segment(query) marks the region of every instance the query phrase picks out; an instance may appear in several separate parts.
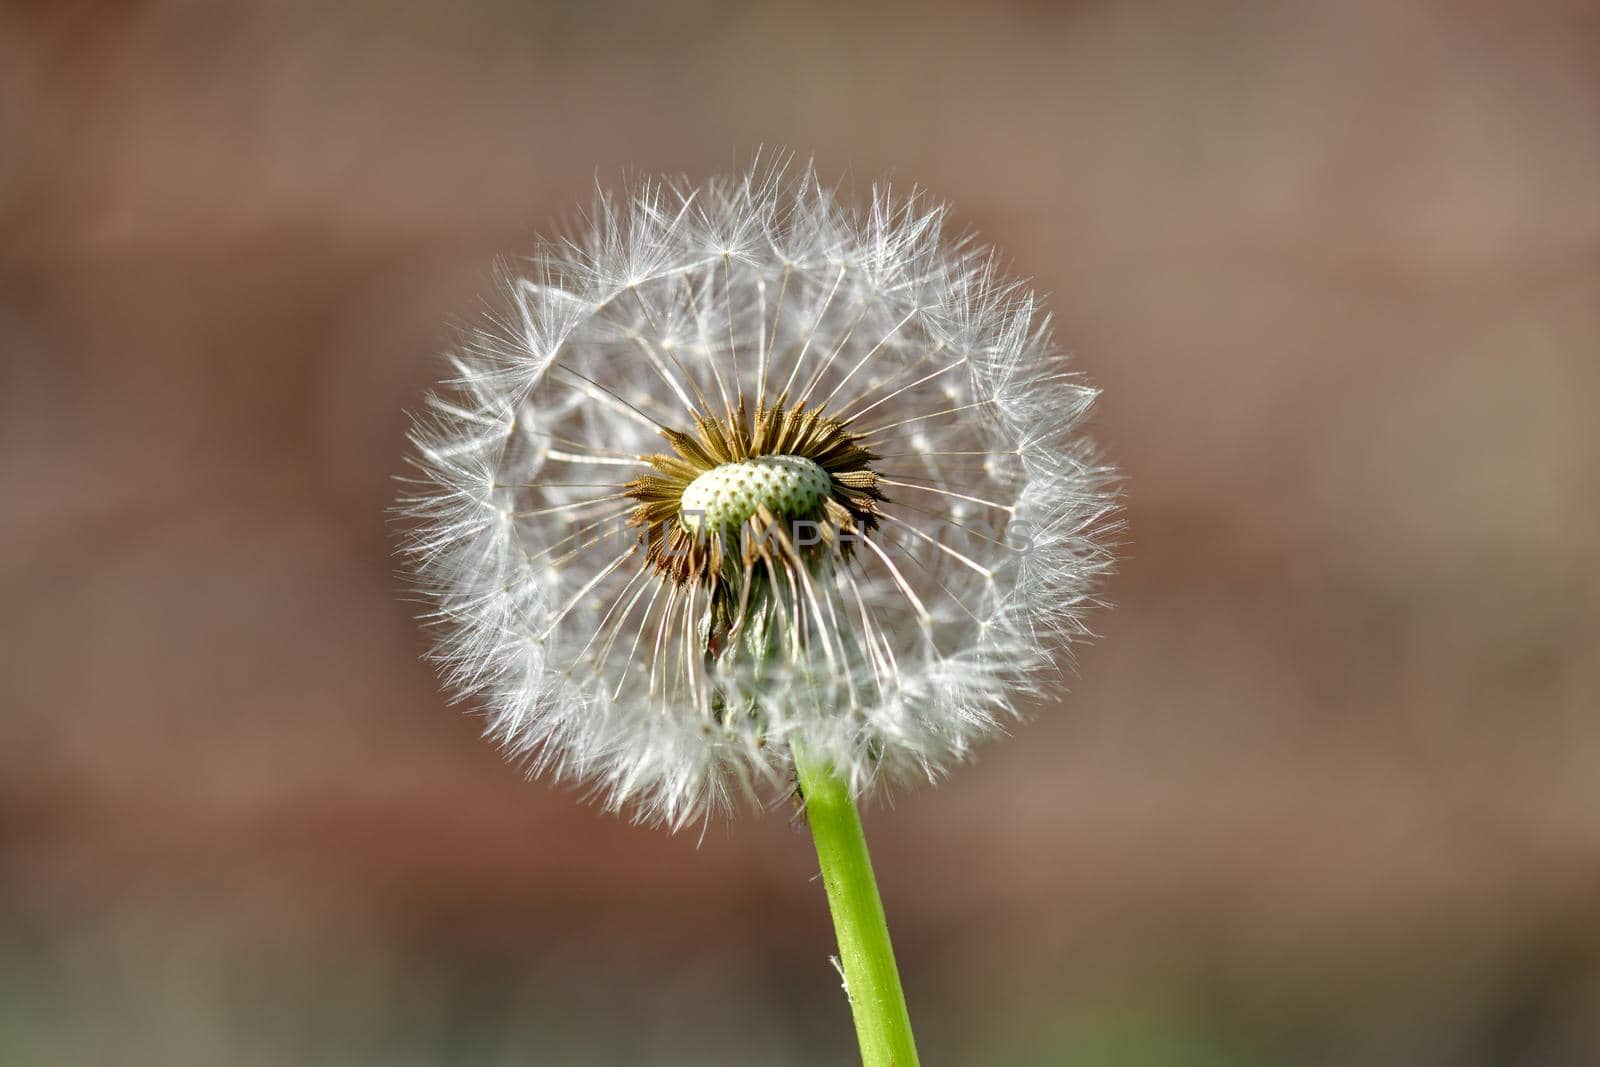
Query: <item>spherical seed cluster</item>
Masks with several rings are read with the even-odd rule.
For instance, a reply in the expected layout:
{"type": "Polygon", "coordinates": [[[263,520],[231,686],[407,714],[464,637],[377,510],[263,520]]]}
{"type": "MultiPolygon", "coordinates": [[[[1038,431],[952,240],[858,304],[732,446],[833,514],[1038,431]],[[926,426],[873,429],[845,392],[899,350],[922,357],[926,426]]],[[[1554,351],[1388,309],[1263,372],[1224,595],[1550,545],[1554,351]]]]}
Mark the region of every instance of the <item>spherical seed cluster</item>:
{"type": "Polygon", "coordinates": [[[794,750],[830,764],[860,793],[883,781],[931,778],[1018,714],[1053,663],[1054,653],[1085,636],[1116,526],[1115,477],[1081,429],[1096,393],[1070,369],[1032,292],[1001,275],[983,245],[945,236],[943,207],[877,191],[859,208],[846,205],[813,175],[773,166],[702,184],[640,182],[624,198],[601,197],[583,230],[538,249],[505,278],[505,306],[462,340],[448,382],[415,422],[418,487],[408,499],[410,554],[432,609],[445,680],[484,708],[490,733],[536,769],[587,783],[612,806],[676,826],[733,802],[791,788],[794,750]],[[719,541],[680,524],[684,496],[730,521],[759,499],[801,511],[814,500],[815,482],[781,458],[800,454],[826,469],[834,484],[821,505],[829,523],[860,535],[718,556],[719,541]]]}
{"type": "Polygon", "coordinates": [[[787,519],[811,518],[817,515],[831,490],[831,477],[818,463],[801,456],[762,456],[739,462],[720,465],[694,479],[682,493],[679,521],[689,530],[733,530],[754,516],[762,504],[777,517],[787,519]]]}

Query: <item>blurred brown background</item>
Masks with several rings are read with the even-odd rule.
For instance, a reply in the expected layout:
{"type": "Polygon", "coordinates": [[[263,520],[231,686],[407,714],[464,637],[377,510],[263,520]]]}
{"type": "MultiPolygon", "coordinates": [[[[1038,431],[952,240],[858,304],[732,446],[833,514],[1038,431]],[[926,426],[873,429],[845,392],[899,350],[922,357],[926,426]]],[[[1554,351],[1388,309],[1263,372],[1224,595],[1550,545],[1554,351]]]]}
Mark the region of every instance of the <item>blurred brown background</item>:
{"type": "Polygon", "coordinates": [[[408,407],[432,378],[451,323],[477,313],[495,255],[517,251],[626,168],[705,175],[744,164],[760,144],[790,146],[861,188],[882,173],[932,188],[1051,294],[1062,337],[1105,392],[1097,432],[1128,472],[1129,553],[1071,694],[939,787],[903,793],[868,816],[927,1064],[1590,1066],[1600,1055],[1600,12],[1581,3],[1024,3],[869,10],[865,5],[374,3],[34,3],[0,7],[0,700],[0,1062],[7,1064],[809,1064],[850,1062],[853,1046],[809,839],[783,809],[675,837],[598,814],[570,792],[523,780],[439,694],[420,651],[386,525],[408,407]]]}

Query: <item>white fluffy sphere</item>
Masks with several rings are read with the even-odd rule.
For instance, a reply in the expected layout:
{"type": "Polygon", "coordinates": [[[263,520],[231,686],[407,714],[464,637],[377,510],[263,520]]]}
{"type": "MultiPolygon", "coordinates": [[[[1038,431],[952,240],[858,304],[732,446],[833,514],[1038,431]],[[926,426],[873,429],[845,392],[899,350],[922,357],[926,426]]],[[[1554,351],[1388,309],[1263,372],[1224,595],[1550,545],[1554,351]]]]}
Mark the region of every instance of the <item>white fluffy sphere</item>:
{"type": "Polygon", "coordinates": [[[829,760],[860,792],[885,779],[933,775],[1012,715],[1059,649],[1080,636],[1109,561],[1115,480],[1079,427],[1096,393],[1068,369],[1030,290],[998,275],[986,248],[943,236],[944,208],[875,191],[865,208],[850,208],[806,171],[774,167],[703,184],[640,182],[623,199],[601,198],[585,228],[505,272],[506,310],[469,334],[453,357],[455,374],[417,418],[413,439],[421,480],[407,499],[409,554],[434,606],[438,656],[450,684],[484,706],[492,735],[535,767],[592,784],[608,803],[674,825],[790,780],[794,745],[829,760]]]}

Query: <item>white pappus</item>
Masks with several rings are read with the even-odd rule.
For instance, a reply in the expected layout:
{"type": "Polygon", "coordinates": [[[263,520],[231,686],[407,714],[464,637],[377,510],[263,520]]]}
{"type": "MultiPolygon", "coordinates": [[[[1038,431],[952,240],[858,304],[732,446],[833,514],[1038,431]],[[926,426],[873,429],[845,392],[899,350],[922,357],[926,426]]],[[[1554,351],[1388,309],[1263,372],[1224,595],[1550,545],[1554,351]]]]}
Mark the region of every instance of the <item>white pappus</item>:
{"type": "Polygon", "coordinates": [[[449,379],[413,420],[415,481],[404,499],[406,550],[431,605],[437,657],[449,686],[485,708],[490,734],[536,769],[591,784],[608,805],[675,826],[791,781],[794,745],[831,763],[859,794],[886,780],[934,776],[1016,712],[1063,647],[1080,638],[1111,558],[1108,536],[1115,528],[1115,476],[1080,429],[1096,393],[1067,368],[1031,291],[999,274],[990,249],[945,235],[945,207],[875,189],[865,207],[853,207],[805,170],[776,165],[705,183],[639,181],[620,199],[602,195],[582,226],[503,272],[504,308],[461,337],[449,379]]]}

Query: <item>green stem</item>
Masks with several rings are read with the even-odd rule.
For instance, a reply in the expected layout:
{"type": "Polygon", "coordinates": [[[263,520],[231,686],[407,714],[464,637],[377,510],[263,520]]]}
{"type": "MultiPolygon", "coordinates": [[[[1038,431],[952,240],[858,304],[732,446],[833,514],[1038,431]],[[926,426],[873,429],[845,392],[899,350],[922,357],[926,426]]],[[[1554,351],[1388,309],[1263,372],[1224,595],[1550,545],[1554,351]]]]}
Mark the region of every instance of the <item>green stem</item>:
{"type": "Polygon", "coordinates": [[[864,1067],[917,1067],[918,1059],[906,1004],[860,818],[849,784],[826,764],[813,763],[799,750],[795,752],[797,773],[835,927],[843,971],[864,1067]]]}

